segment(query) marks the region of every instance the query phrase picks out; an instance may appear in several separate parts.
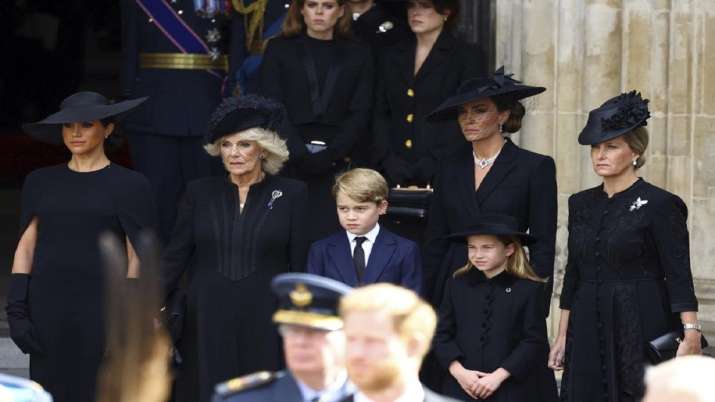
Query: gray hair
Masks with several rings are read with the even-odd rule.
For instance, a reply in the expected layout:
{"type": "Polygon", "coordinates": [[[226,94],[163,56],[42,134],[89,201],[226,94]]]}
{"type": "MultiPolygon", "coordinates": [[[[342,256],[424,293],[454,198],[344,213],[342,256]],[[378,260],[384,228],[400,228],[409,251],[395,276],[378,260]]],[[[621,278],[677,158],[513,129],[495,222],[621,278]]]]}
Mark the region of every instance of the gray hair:
{"type": "MultiPolygon", "coordinates": [[[[285,163],[289,158],[289,152],[287,147],[286,140],[282,139],[276,132],[259,127],[254,127],[229,135],[239,134],[241,139],[247,141],[256,141],[260,147],[264,150],[266,155],[262,162],[262,170],[268,174],[275,175],[281,170],[285,163]]],[[[227,136],[223,136],[212,143],[204,145],[204,148],[209,155],[214,156],[220,156],[220,143],[227,136]]]]}
{"type": "Polygon", "coordinates": [[[648,368],[645,378],[647,390],[644,402],[679,401],[686,402],[710,402],[715,401],[715,388],[712,384],[712,375],[715,371],[715,359],[702,356],[681,356],[659,365],[648,368]]]}

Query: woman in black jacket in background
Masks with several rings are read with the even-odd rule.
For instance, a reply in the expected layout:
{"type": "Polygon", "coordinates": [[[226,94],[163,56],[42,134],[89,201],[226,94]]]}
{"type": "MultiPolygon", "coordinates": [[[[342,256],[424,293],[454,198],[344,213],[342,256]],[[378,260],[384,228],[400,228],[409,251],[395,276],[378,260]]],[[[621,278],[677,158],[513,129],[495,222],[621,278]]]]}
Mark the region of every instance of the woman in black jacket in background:
{"type": "Polygon", "coordinates": [[[375,158],[391,185],[405,185],[414,184],[422,186],[431,183],[439,160],[453,148],[465,145],[456,120],[435,122],[426,120],[426,116],[447,98],[453,95],[464,80],[487,73],[487,60],[476,46],[468,44],[454,36],[453,31],[458,18],[459,2],[455,0],[409,0],[407,4],[407,21],[415,35],[412,40],[399,44],[383,53],[378,66],[378,78],[373,126],[376,150],[375,158]]]}
{"type": "Polygon", "coordinates": [[[296,0],[290,6],[281,35],[269,41],[260,70],[260,93],[284,104],[288,115],[289,144],[293,174],[308,184],[310,213],[314,220],[306,236],[313,241],[339,230],[335,203],[330,191],[336,173],[348,167],[348,157],[356,142],[366,134],[372,98],[373,76],[372,55],[368,47],[350,39],[350,19],[344,4],[346,0],[296,0]]]}

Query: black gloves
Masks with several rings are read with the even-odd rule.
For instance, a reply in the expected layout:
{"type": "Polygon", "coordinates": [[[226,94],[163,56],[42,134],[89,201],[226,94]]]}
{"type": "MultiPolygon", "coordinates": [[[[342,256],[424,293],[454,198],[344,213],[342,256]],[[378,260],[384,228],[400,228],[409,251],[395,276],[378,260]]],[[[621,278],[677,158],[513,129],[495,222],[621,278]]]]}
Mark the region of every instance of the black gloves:
{"type": "Polygon", "coordinates": [[[44,354],[44,348],[42,347],[30,317],[30,311],[28,301],[28,292],[31,275],[27,274],[19,274],[15,273],[11,275],[8,299],[6,309],[10,331],[10,336],[13,341],[21,350],[24,354],[44,354]]]}

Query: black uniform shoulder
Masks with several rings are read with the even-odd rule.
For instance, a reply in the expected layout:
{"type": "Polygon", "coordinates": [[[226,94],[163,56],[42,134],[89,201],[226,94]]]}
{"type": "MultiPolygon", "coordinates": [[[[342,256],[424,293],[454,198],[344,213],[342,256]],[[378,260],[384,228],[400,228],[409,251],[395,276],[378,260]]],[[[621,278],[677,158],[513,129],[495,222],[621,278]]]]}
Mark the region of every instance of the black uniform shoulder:
{"type": "Polygon", "coordinates": [[[215,390],[213,402],[226,401],[238,401],[242,400],[244,395],[248,395],[248,393],[260,390],[268,386],[284,376],[285,372],[274,372],[263,371],[239,377],[220,383],[215,386],[215,390]]]}

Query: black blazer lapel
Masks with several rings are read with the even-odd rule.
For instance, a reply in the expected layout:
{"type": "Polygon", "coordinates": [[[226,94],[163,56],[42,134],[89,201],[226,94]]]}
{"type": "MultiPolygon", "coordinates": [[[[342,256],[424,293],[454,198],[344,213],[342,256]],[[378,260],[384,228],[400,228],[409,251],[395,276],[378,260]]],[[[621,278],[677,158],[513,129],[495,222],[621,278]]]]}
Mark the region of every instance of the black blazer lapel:
{"type": "Polygon", "coordinates": [[[317,68],[314,59],[310,53],[305,38],[301,36],[300,41],[300,46],[295,47],[299,59],[301,60],[306,77],[308,82],[312,109],[314,116],[318,117],[322,115],[323,109],[321,99],[320,88],[318,83],[317,68]]]}
{"type": "MultiPolygon", "coordinates": [[[[453,36],[444,30],[443,30],[437,40],[425,61],[415,76],[415,81],[419,81],[424,79],[439,66],[449,60],[451,53],[454,48],[455,40],[453,36]]],[[[413,55],[413,70],[414,68],[414,53],[413,55]]]]}
{"type": "Polygon", "coordinates": [[[508,138],[500,153],[489,171],[485,177],[476,193],[477,204],[481,205],[506,177],[515,166],[515,159],[517,152],[517,147],[508,138]]]}
{"type": "Polygon", "coordinates": [[[414,65],[416,46],[415,40],[414,39],[400,45],[397,45],[394,52],[387,52],[388,56],[388,60],[394,61],[396,69],[408,87],[412,86],[414,79],[414,65]]]}
{"type": "Polygon", "coordinates": [[[395,251],[396,247],[396,242],[394,238],[385,231],[382,227],[379,232],[374,245],[373,245],[365,271],[364,283],[373,283],[377,282],[395,251]]]}
{"type": "Polygon", "coordinates": [[[327,253],[331,263],[334,264],[337,270],[342,277],[344,282],[345,283],[351,286],[358,286],[358,280],[353,261],[347,234],[341,233],[329,242],[327,253]]]}
{"type": "Polygon", "coordinates": [[[475,201],[474,179],[474,165],[472,153],[466,151],[458,155],[458,164],[455,165],[456,169],[452,173],[452,180],[457,184],[454,188],[458,189],[458,194],[462,201],[462,205],[472,219],[479,216],[481,212],[480,207],[475,201]]]}
{"type": "Polygon", "coordinates": [[[338,78],[342,69],[342,64],[345,58],[344,49],[342,46],[338,46],[338,57],[331,61],[320,97],[321,116],[327,108],[338,82],[338,78]]]}

